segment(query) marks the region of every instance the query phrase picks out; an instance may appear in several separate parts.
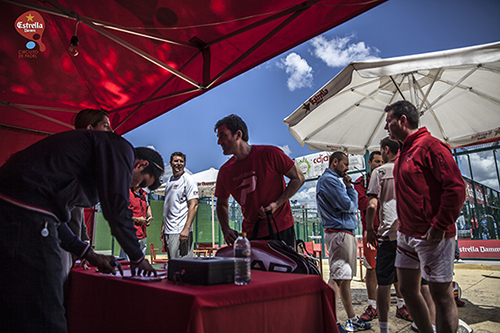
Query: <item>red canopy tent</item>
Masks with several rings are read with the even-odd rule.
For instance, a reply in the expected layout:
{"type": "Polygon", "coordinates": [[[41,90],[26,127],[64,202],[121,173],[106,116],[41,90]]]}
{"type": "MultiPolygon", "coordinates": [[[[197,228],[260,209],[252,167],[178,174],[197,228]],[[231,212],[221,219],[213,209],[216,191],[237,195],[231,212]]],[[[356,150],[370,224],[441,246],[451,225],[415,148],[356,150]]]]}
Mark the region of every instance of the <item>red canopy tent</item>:
{"type": "Polygon", "coordinates": [[[72,119],[79,110],[86,108],[102,109],[110,112],[112,123],[118,133],[123,134],[269,59],[384,2],[386,0],[254,0],[250,1],[232,0],[183,1],[163,0],[88,0],[84,1],[66,0],[25,1],[3,0],[0,4],[1,61],[0,66],[0,166],[13,153],[51,134],[72,129],[72,119]],[[72,56],[69,52],[70,40],[75,34],[79,41],[79,56],[72,56]]]}

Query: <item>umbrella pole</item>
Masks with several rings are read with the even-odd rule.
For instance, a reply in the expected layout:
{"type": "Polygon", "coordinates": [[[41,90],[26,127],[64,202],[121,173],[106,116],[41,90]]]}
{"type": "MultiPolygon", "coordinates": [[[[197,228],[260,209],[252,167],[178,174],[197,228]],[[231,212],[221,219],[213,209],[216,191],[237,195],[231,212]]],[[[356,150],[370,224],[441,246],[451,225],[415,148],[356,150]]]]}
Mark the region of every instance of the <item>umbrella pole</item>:
{"type": "Polygon", "coordinates": [[[213,248],[215,243],[214,230],[214,196],[212,196],[211,199],[211,207],[212,225],[212,248],[213,248]]]}

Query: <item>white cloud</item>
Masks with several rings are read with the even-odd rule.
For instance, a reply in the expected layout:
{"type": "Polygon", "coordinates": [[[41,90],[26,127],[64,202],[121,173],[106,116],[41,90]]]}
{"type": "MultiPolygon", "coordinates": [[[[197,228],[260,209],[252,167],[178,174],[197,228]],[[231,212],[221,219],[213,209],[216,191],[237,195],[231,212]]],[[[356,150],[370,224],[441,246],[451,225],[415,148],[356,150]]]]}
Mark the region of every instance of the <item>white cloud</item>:
{"type": "MultiPolygon", "coordinates": [[[[472,166],[472,169],[474,180],[485,185],[498,190],[499,186],[498,181],[494,159],[493,151],[487,151],[483,152],[470,154],[470,162],[472,166]]],[[[462,155],[460,158],[460,164],[462,172],[466,177],[471,178],[468,161],[466,156],[462,155]]],[[[500,165],[500,161],[497,161],[498,165],[500,165]]]]}
{"type": "Polygon", "coordinates": [[[311,208],[315,208],[317,207],[316,202],[316,185],[317,181],[313,181],[309,182],[306,182],[301,189],[293,196],[289,199],[293,202],[295,200],[300,204],[304,205],[305,204],[309,204],[310,209],[311,208]]]}
{"type": "Polygon", "coordinates": [[[287,145],[283,146],[278,146],[282,151],[283,149],[283,151],[288,157],[291,153],[291,150],[289,146],[290,145],[287,145]]]}
{"type": "Polygon", "coordinates": [[[284,69],[289,76],[287,82],[288,87],[290,91],[306,87],[312,87],[313,76],[312,73],[313,72],[312,67],[308,64],[306,60],[299,55],[295,53],[290,53],[285,59],[281,59],[277,64],[278,67],[284,69]]]}
{"type": "Polygon", "coordinates": [[[368,46],[363,41],[356,43],[351,41],[354,37],[354,35],[351,35],[341,38],[335,36],[330,41],[323,36],[319,36],[311,40],[313,48],[311,51],[312,54],[326,63],[330,67],[344,67],[354,61],[363,61],[367,60],[380,59],[377,55],[380,51],[376,48],[368,46]]]}

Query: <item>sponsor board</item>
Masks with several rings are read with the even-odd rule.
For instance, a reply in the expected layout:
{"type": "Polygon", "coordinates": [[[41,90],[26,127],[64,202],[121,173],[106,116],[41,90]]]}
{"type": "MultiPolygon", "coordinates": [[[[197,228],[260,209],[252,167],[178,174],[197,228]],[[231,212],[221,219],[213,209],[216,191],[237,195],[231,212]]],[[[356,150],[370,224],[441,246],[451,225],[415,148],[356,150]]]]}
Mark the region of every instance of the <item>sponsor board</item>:
{"type": "MultiPolygon", "coordinates": [[[[332,152],[321,152],[295,158],[295,162],[304,175],[306,180],[319,178],[323,174],[324,170],[328,167],[329,163],[329,158],[332,152]]],[[[363,155],[349,155],[349,171],[361,170],[365,169],[364,160],[363,155]]]]}
{"type": "Polygon", "coordinates": [[[18,17],[15,22],[14,27],[17,32],[23,37],[29,41],[25,45],[26,49],[18,50],[18,58],[29,59],[38,58],[39,52],[43,52],[46,50],[46,46],[42,41],[43,34],[45,29],[45,23],[43,18],[38,12],[34,11],[27,11],[18,17]],[[35,48],[38,46],[38,49],[35,48]]]}
{"type": "Polygon", "coordinates": [[[474,192],[475,190],[476,199],[478,204],[484,204],[485,202],[485,197],[487,201],[487,196],[484,195],[483,188],[478,184],[473,184],[465,180],[466,184],[466,200],[472,202],[474,202],[474,192]]]}
{"type": "Polygon", "coordinates": [[[459,247],[460,251],[460,258],[478,258],[480,259],[485,258],[496,259],[500,259],[500,240],[458,240],[459,247]]]}

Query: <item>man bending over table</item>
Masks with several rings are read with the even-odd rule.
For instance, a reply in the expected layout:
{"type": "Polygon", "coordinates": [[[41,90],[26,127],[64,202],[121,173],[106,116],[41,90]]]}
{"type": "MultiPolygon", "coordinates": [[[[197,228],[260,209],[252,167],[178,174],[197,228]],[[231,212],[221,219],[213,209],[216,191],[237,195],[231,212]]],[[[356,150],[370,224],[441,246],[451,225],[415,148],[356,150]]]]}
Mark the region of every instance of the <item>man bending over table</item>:
{"type": "Polygon", "coordinates": [[[134,187],[148,187],[153,190],[159,186],[159,179],[163,171],[163,160],[157,152],[147,148],[134,148],[119,135],[109,132],[81,129],[52,135],[13,155],[0,169],[0,265],[3,269],[0,276],[0,327],[2,332],[67,332],[67,327],[63,302],[61,247],[81,258],[85,258],[102,272],[115,274],[115,257],[96,254],[88,244],[82,242],[71,232],[66,223],[70,220],[70,212],[75,206],[90,207],[100,201],[103,213],[110,226],[112,233],[130,257],[132,274],[156,274],[140,249],[129,206],[129,188],[134,187]]]}

